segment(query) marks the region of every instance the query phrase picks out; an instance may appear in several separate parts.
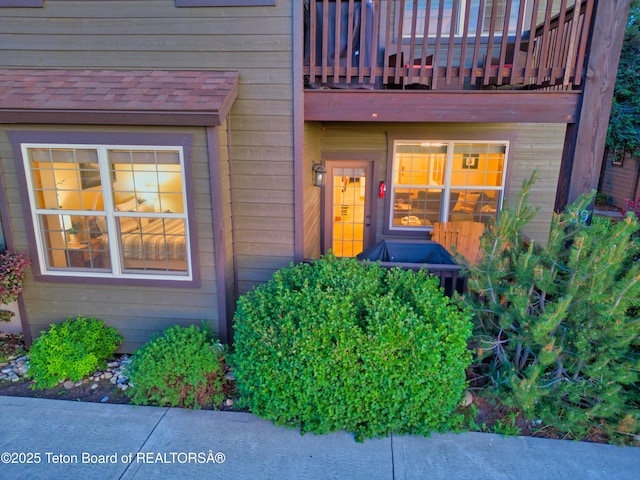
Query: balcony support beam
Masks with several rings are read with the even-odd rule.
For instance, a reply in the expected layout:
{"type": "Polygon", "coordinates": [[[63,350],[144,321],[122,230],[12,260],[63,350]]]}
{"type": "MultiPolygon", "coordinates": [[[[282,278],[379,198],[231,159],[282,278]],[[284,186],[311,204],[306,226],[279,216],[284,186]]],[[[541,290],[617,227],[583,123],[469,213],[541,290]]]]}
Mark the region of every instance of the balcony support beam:
{"type": "Polygon", "coordinates": [[[579,111],[580,93],[572,91],[544,92],[475,91],[451,92],[403,91],[399,92],[387,91],[339,90],[332,91],[322,90],[305,90],[304,95],[304,121],[407,122],[466,122],[553,123],[567,124],[575,122],[579,111]]]}
{"type": "Polygon", "coordinates": [[[556,211],[562,211],[566,205],[572,203],[582,194],[597,188],[604,155],[605,144],[618,66],[626,25],[630,0],[599,0],[596,5],[596,12],[592,29],[591,42],[588,58],[586,79],[584,83],[580,110],[579,121],[567,129],[565,144],[555,205],[556,211]]]}

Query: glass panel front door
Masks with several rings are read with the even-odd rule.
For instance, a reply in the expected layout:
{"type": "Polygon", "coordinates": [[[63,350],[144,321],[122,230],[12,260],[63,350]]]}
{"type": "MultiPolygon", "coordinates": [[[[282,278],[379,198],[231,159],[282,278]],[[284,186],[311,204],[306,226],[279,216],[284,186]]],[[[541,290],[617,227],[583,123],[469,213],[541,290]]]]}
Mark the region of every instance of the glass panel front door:
{"type": "Polygon", "coordinates": [[[370,166],[364,162],[328,162],[327,203],[326,212],[330,213],[330,220],[327,224],[329,232],[327,236],[329,240],[326,244],[334,255],[341,257],[354,257],[368,246],[368,237],[371,221],[371,213],[368,190],[370,186],[370,166]]]}

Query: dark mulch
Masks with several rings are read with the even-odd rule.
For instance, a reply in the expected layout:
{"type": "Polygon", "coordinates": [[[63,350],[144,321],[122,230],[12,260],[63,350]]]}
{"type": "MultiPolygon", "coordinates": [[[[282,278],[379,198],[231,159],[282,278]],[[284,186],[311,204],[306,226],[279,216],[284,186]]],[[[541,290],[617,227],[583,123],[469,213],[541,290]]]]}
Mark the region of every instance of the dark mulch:
{"type": "MultiPolygon", "coordinates": [[[[34,389],[34,382],[30,380],[23,380],[15,382],[0,381],[0,396],[14,396],[53,399],[115,404],[130,404],[130,396],[108,380],[101,380],[96,382],[92,379],[87,379],[83,384],[67,390],[61,385],[47,389],[34,389]],[[91,389],[93,384],[98,386],[91,389]]],[[[27,352],[21,335],[10,335],[0,332],[0,362],[6,362],[6,358],[10,356],[17,357],[27,352]]],[[[235,410],[237,395],[233,382],[227,380],[223,388],[225,395],[225,402],[219,406],[219,410],[235,410]]]]}
{"type": "MultiPolygon", "coordinates": [[[[548,427],[540,427],[526,418],[518,409],[510,408],[500,403],[499,399],[477,395],[482,389],[476,378],[470,380],[473,401],[472,405],[462,410],[468,415],[467,426],[470,430],[499,433],[507,435],[516,435],[558,439],[570,439],[567,434],[548,427]]],[[[33,381],[24,380],[17,382],[0,382],[0,396],[15,396],[116,404],[130,404],[130,397],[119,389],[107,379],[96,382],[89,380],[81,385],[68,390],[61,385],[50,389],[33,389],[33,381]],[[97,383],[98,387],[91,389],[92,383],[97,383]]],[[[20,355],[26,352],[21,335],[6,335],[0,331],[0,363],[9,355],[20,355]]],[[[231,411],[241,411],[237,404],[237,392],[233,381],[226,380],[224,387],[225,401],[215,409],[231,411]]],[[[609,438],[595,428],[589,438],[581,440],[608,444],[609,438]]]]}
{"type": "Polygon", "coordinates": [[[91,381],[82,385],[68,390],[61,386],[48,389],[32,389],[34,381],[6,382],[0,382],[0,395],[39,398],[79,401],[86,402],[98,402],[116,404],[129,404],[129,398],[126,394],[117,388],[107,380],[102,380],[98,382],[91,381]],[[90,388],[93,383],[97,383],[98,387],[94,389],[90,388]]]}
{"type": "MultiPolygon", "coordinates": [[[[124,404],[129,403],[129,398],[120,390],[108,380],[102,380],[98,382],[88,381],[82,385],[68,390],[61,385],[50,389],[33,389],[34,382],[29,380],[23,380],[16,382],[0,381],[0,395],[67,400],[124,404]],[[97,387],[92,390],[91,385],[95,383],[97,387]]],[[[27,353],[22,335],[7,334],[0,331],[0,363],[7,363],[7,358],[18,357],[27,353]]]]}

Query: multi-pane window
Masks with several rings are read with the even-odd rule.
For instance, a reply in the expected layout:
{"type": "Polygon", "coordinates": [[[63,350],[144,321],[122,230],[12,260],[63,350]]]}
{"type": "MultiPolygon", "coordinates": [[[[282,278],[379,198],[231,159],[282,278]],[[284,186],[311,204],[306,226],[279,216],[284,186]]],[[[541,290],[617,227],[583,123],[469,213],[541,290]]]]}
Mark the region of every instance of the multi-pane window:
{"type": "Polygon", "coordinates": [[[416,141],[396,140],[394,144],[394,152],[392,168],[391,213],[388,226],[390,230],[403,231],[429,231],[434,223],[448,221],[474,221],[485,222],[491,218],[495,218],[501,204],[504,187],[508,142],[490,142],[416,141]]]}
{"type": "Polygon", "coordinates": [[[22,144],[22,150],[34,222],[41,271],[48,274],[142,278],[153,276],[189,280],[191,276],[187,210],[186,206],[183,147],[165,147],[22,144]]]}
{"type": "Polygon", "coordinates": [[[511,35],[516,32],[520,6],[524,0],[513,0],[507,13],[507,0],[471,0],[468,10],[465,0],[459,0],[455,9],[454,0],[406,0],[405,5],[402,30],[404,38],[411,36],[413,18],[416,18],[415,32],[419,38],[425,35],[425,25],[428,30],[427,37],[433,37],[437,35],[438,29],[439,16],[442,15],[441,26],[441,35],[449,36],[453,27],[455,36],[462,36],[466,22],[469,34],[476,35],[479,21],[482,34],[488,34],[493,22],[495,34],[502,35],[503,27],[508,13],[508,31],[511,35]],[[479,9],[483,3],[483,11],[479,9]],[[425,16],[429,19],[425,24],[425,16]]]}

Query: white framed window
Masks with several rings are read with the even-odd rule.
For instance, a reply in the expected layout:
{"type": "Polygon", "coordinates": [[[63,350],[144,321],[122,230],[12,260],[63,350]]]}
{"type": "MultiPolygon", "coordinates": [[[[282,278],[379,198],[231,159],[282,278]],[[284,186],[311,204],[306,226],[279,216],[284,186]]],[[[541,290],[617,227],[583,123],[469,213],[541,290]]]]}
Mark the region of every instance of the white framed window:
{"type": "MultiPolygon", "coordinates": [[[[416,18],[416,37],[423,37],[425,28],[425,17],[429,11],[429,18],[427,23],[428,37],[435,37],[437,33],[439,15],[442,8],[442,36],[449,36],[453,27],[455,36],[463,36],[465,21],[468,26],[468,35],[475,35],[478,29],[478,23],[480,19],[481,35],[488,35],[491,25],[491,20],[495,10],[495,24],[494,31],[497,36],[502,35],[504,23],[507,16],[507,0],[485,0],[482,13],[480,10],[480,0],[471,0],[469,9],[467,9],[465,0],[459,0],[454,12],[454,0],[406,0],[403,18],[403,38],[411,37],[413,16],[415,10],[416,18]]],[[[527,0],[513,0],[508,14],[508,34],[515,34],[519,15],[520,4],[527,0]]]]}
{"type": "Polygon", "coordinates": [[[191,258],[183,146],[22,143],[21,146],[41,274],[47,275],[120,278],[192,280],[191,258]]]}
{"type": "Polygon", "coordinates": [[[391,178],[390,213],[387,226],[390,231],[430,231],[435,222],[458,221],[474,221],[485,222],[495,217],[502,206],[509,141],[452,141],[394,140],[391,178]]]}

